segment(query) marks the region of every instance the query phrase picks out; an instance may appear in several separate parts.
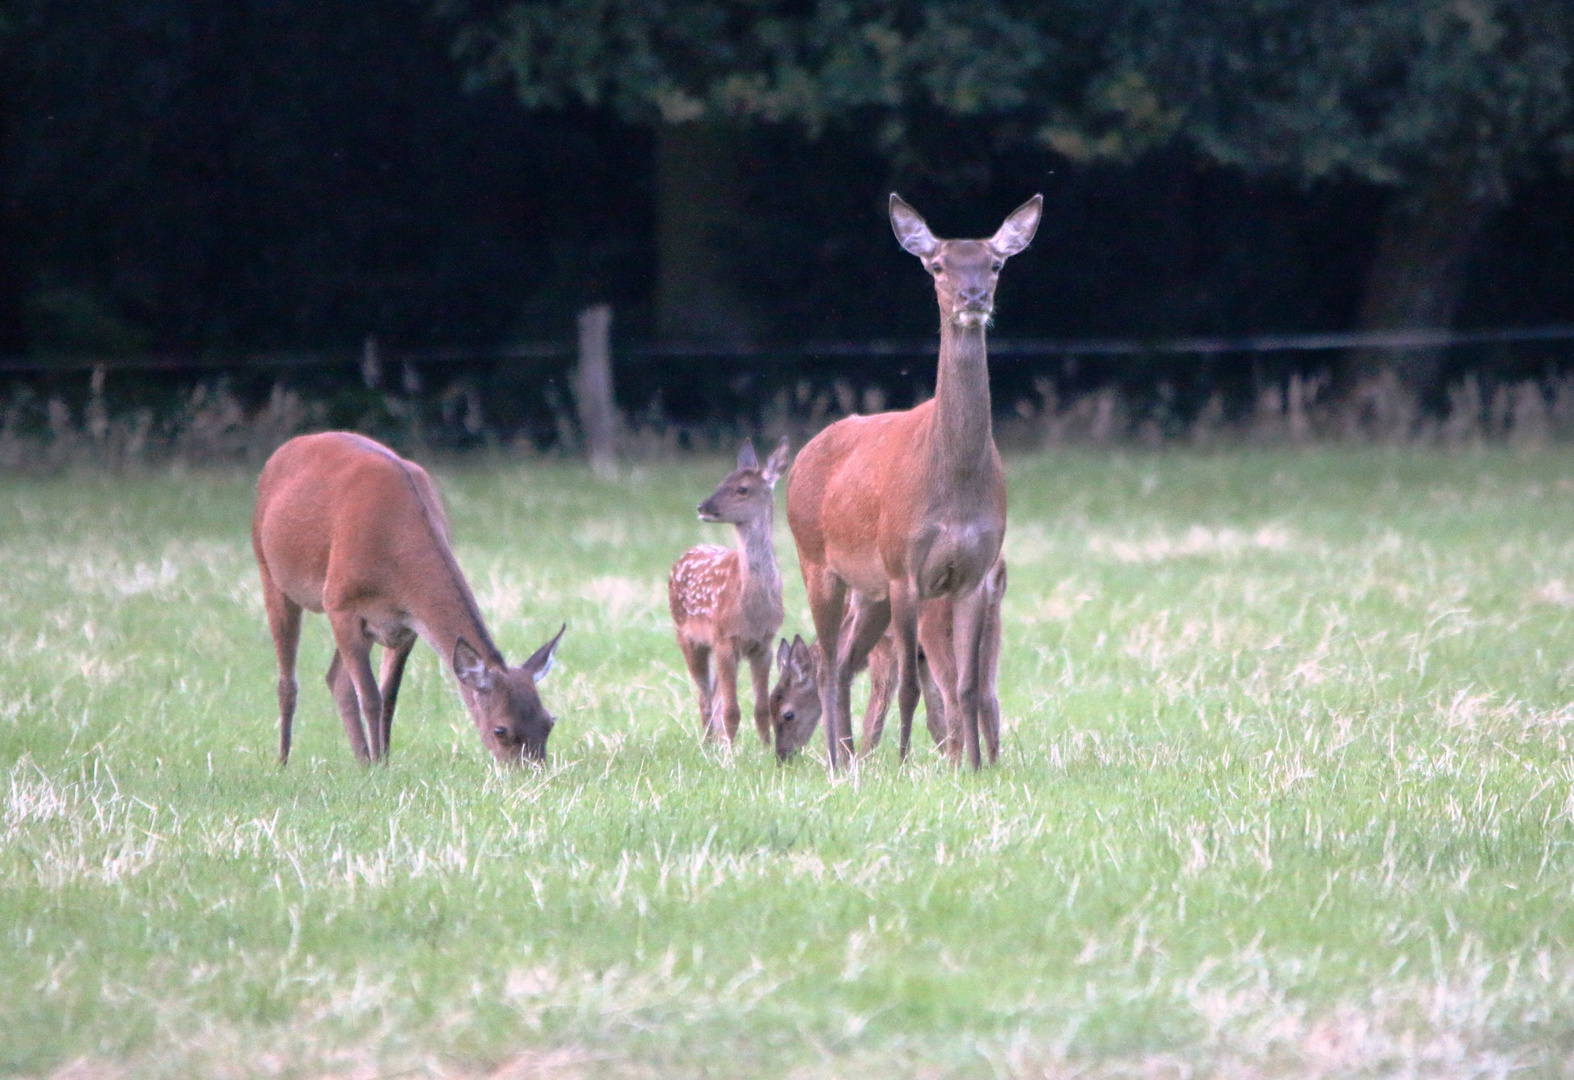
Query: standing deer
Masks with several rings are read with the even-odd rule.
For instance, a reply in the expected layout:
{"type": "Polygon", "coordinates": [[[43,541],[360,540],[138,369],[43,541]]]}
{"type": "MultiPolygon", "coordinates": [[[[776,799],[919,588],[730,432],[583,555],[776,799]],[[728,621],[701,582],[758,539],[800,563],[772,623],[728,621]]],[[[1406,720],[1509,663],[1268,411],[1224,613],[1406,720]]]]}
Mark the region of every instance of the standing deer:
{"type": "Polygon", "coordinates": [[[418,637],[425,639],[451,666],[465,704],[488,749],[503,763],[542,759],[554,720],[542,705],[535,685],[549,672],[563,629],[519,667],[509,667],[490,635],[450,548],[448,519],[435,486],[426,471],[373,440],[352,433],[332,432],[291,438],[270,457],[260,476],[252,536],[279,667],[280,763],[288,762],[297,689],[295,672],[302,609],[327,614],[337,648],[326,677],[356,758],[364,763],[387,758],[393,713],[406,661],[418,637]],[[369,657],[374,643],[384,646],[380,689],[369,657]]]}
{"type": "Polygon", "coordinates": [[[993,438],[985,330],[992,314],[995,285],[1005,260],[1027,248],[1039,223],[1043,198],[1035,196],[1012,213],[992,237],[981,240],[938,240],[913,208],[893,193],[889,205],[890,220],[901,246],[921,259],[934,280],[942,320],[935,397],[911,410],[845,418],[822,431],[801,450],[787,494],[787,507],[821,651],[821,695],[831,769],[852,758],[849,691],[852,674],[891,623],[895,628],[899,668],[900,750],[905,758],[918,697],[917,628],[920,604],[945,596],[952,601],[951,676],[939,683],[950,733],[946,745],[953,756],[965,750],[972,768],[981,767],[979,738],[981,649],[987,604],[984,581],[999,555],[1006,525],[1006,495],[1003,471],[993,438]],[[849,590],[864,598],[848,634],[841,631],[849,590]]]}
{"type": "MultiPolygon", "coordinates": [[[[783,638],[777,653],[779,677],[769,699],[778,758],[784,761],[808,742],[822,715],[819,686],[819,653],[797,635],[790,644],[783,638]]],[[[928,730],[935,744],[948,752],[949,735],[941,693],[928,655],[933,652],[939,661],[947,663],[952,627],[950,598],[943,598],[922,606],[918,625],[920,682],[928,730]]],[[[999,560],[984,583],[989,595],[980,662],[980,725],[991,763],[998,760],[1000,714],[996,683],[1001,635],[1000,608],[1006,585],[1005,561],[999,560]]],[[[865,659],[871,678],[870,694],[862,723],[861,758],[871,755],[880,742],[885,717],[898,680],[895,631],[889,626],[865,659]]],[[[858,615],[859,597],[856,593],[842,624],[844,638],[858,615]]],[[[955,678],[949,663],[939,676],[942,681],[955,678]]]]}
{"type": "Polygon", "coordinates": [[[679,643],[698,693],[704,737],[733,742],[742,716],[738,702],[737,675],[740,660],[748,660],[753,678],[755,723],[761,740],[770,745],[768,699],[771,644],[783,620],[782,589],[773,542],[774,486],[787,466],[788,442],[785,436],[762,468],[750,441],[744,440],[735,467],[697,510],[702,521],[735,525],[738,548],[699,544],[679,557],[669,576],[669,605],[679,643]]]}

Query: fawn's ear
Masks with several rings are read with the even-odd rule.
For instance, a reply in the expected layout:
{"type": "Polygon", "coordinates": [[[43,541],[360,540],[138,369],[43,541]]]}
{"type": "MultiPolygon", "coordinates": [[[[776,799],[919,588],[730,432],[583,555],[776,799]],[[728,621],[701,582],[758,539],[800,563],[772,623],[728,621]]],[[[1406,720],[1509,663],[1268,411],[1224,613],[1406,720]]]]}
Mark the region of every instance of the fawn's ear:
{"type": "Polygon", "coordinates": [[[792,659],[794,666],[800,673],[807,674],[812,673],[814,669],[814,659],[810,646],[799,635],[795,635],[792,647],[792,659]]]}
{"type": "Polygon", "coordinates": [[[456,642],[452,659],[453,670],[459,682],[464,686],[475,691],[485,691],[491,687],[491,677],[481,657],[471,645],[461,637],[456,642]]]}
{"type": "Polygon", "coordinates": [[[781,638],[777,649],[776,660],[780,673],[785,676],[791,663],[792,647],[786,638],[781,638]]]}
{"type": "Polygon", "coordinates": [[[789,441],[787,436],[783,436],[765,464],[762,475],[767,485],[773,489],[777,481],[787,468],[789,452],[789,441]]]}
{"type": "Polygon", "coordinates": [[[751,440],[746,437],[737,455],[736,465],[737,469],[759,470],[759,466],[757,457],[751,440]]]}
{"type": "Polygon", "coordinates": [[[533,681],[538,683],[544,679],[553,666],[556,649],[566,629],[566,621],[555,636],[536,651],[522,666],[524,670],[531,674],[533,681]]]}
{"type": "Polygon", "coordinates": [[[940,245],[921,216],[908,204],[893,192],[889,201],[889,212],[891,223],[897,239],[904,249],[920,258],[928,258],[940,245]]]}
{"type": "Polygon", "coordinates": [[[1012,256],[1027,248],[1036,232],[1042,213],[1042,195],[1035,195],[1010,214],[994,236],[988,242],[988,246],[1000,257],[1012,256]]]}

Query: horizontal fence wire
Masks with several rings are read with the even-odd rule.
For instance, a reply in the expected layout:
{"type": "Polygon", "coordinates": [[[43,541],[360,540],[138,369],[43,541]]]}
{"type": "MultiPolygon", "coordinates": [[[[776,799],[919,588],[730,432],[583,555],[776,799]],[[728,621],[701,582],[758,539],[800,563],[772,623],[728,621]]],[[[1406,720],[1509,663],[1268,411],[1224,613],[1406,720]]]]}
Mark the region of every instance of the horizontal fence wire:
{"type": "MultiPolygon", "coordinates": [[[[1422,329],[1224,336],[1197,336],[1166,339],[1051,339],[1000,338],[989,341],[991,359],[1164,355],[1203,357],[1224,354],[1434,349],[1504,344],[1574,341],[1574,323],[1543,326],[1473,330],[1422,329]]],[[[93,370],[166,372],[318,368],[362,363],[361,351],[339,350],[187,355],[177,354],[47,358],[0,357],[0,374],[46,374],[93,370]]],[[[676,342],[634,344],[613,350],[615,356],[630,358],[844,358],[917,357],[936,354],[938,339],[811,342],[793,345],[749,345],[676,342]]],[[[490,361],[565,361],[575,357],[574,343],[566,340],[486,347],[403,348],[378,346],[381,363],[438,367],[490,361]]]]}

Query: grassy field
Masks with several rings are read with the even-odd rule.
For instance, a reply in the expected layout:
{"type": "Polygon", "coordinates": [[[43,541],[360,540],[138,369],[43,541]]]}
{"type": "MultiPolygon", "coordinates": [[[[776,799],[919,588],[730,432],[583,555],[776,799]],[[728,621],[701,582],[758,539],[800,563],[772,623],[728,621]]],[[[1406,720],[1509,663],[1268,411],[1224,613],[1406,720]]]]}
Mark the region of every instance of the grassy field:
{"type": "MultiPolygon", "coordinates": [[[[976,776],[952,772],[926,744],[904,769],[890,743],[854,776],[830,781],[816,753],[782,769],[752,737],[731,754],[697,743],[698,716],[665,615],[664,572],[685,545],[728,535],[693,518],[724,462],[648,467],[608,484],[573,466],[511,463],[436,470],[452,508],[458,555],[505,652],[518,661],[567,619],[570,627],[543,695],[560,720],[543,770],[493,767],[430,649],[413,659],[386,768],[357,768],[320,678],[329,657],[325,624],[308,621],[294,760],[277,769],[274,665],[248,540],[252,477],[209,473],[0,481],[0,933],[0,1075],[95,1077],[1037,1077],[1566,1076],[1574,1063],[1574,454],[1239,450],[1165,455],[1068,453],[1012,459],[1001,766],[976,776]]],[[[790,632],[808,625],[789,535],[779,520],[790,632]]]]}

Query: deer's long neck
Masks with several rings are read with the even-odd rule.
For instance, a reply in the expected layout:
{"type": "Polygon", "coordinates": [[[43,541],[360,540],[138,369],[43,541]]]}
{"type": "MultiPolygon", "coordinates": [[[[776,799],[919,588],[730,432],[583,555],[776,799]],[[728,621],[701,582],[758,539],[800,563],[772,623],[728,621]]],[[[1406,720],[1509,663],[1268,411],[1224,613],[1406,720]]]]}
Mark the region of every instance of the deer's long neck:
{"type": "Polygon", "coordinates": [[[982,475],[992,461],[993,444],[989,379],[985,330],[982,325],[962,327],[943,317],[935,399],[935,417],[929,451],[930,467],[944,475],[953,475],[965,480],[982,475]]]}
{"type": "Polygon", "coordinates": [[[781,611],[781,585],[773,538],[773,506],[767,506],[762,516],[736,526],[743,578],[742,603],[746,613],[767,620],[781,611]]]}
{"type": "Polygon", "coordinates": [[[426,573],[420,575],[419,586],[406,599],[406,605],[428,643],[439,653],[445,664],[451,663],[456,642],[462,637],[485,660],[503,666],[504,660],[485,625],[473,595],[446,543],[435,542],[428,555],[429,566],[426,573]]]}

